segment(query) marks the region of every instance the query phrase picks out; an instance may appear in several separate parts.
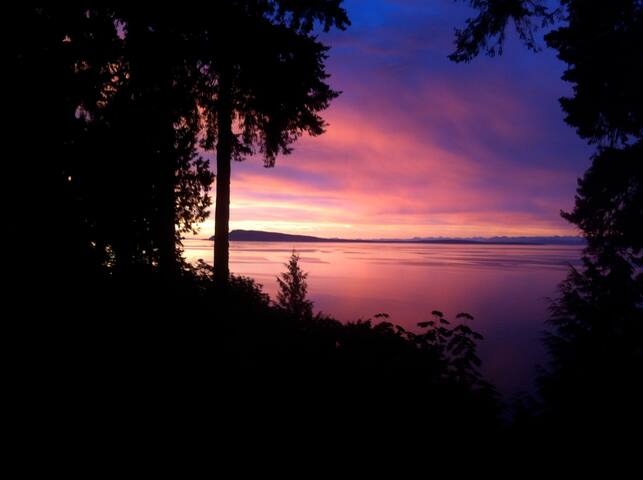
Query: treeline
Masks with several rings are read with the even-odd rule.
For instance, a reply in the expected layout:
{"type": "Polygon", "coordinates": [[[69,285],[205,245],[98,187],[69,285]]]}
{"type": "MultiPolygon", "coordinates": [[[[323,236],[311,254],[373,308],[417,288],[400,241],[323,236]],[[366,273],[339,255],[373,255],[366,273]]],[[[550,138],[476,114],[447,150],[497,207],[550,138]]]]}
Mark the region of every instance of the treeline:
{"type": "Polygon", "coordinates": [[[332,427],[363,440],[391,429],[406,433],[417,428],[459,432],[498,428],[500,406],[495,389],[481,377],[476,349],[479,338],[462,315],[453,325],[439,312],[411,333],[381,319],[344,324],[314,313],[305,293],[305,276],[292,261],[275,306],[254,282],[228,274],[228,228],[231,162],[258,153],[270,167],[278,154],[287,154],[301,133],[322,134],[325,126],[320,114],[337,94],[326,82],[324,64],[328,50],[317,38],[317,32],[349,24],[339,0],[316,1],[254,0],[209,2],[201,5],[103,7],[73,4],[53,7],[7,6],[4,42],[7,50],[5,100],[5,181],[3,190],[7,236],[15,245],[6,255],[7,330],[12,410],[27,413],[14,433],[17,444],[31,445],[34,430],[53,448],[58,443],[88,455],[86,439],[127,444],[129,431],[174,432],[178,418],[189,418],[189,430],[272,432],[288,428],[309,440],[332,427]],[[201,154],[208,150],[216,155],[215,267],[187,265],[181,258],[181,236],[207,217],[214,176],[201,154]],[[395,411],[427,411],[412,422],[401,422],[395,411]]]}
{"type": "Polygon", "coordinates": [[[561,215],[580,229],[587,242],[581,269],[572,267],[551,307],[551,318],[545,340],[551,360],[540,379],[541,403],[531,410],[540,412],[532,421],[542,427],[593,434],[606,430],[616,434],[633,433],[641,426],[643,414],[643,88],[643,4],[637,0],[617,0],[606,2],[571,0],[552,2],[524,0],[468,0],[477,13],[456,35],[456,50],[450,57],[453,61],[469,62],[482,52],[492,56],[501,53],[507,29],[512,25],[529,49],[537,51],[542,47],[539,40],[544,29],[544,41],[567,66],[562,78],[573,86],[572,95],[559,99],[567,123],[595,149],[590,167],[579,181],[574,209],[561,215]]]}
{"type": "Polygon", "coordinates": [[[88,275],[129,273],[139,270],[156,270],[170,280],[182,270],[180,238],[208,216],[210,187],[215,179],[202,152],[213,152],[216,157],[217,187],[215,272],[220,285],[228,280],[228,230],[231,162],[257,153],[271,167],[277,155],[290,153],[290,144],[305,132],[316,136],[325,130],[320,113],[337,94],[326,82],[325,63],[327,49],[315,34],[333,27],[344,28],[349,23],[340,1],[229,0],[201,5],[100,7],[88,4],[51,7],[11,6],[6,8],[5,50],[5,150],[10,150],[4,193],[9,238],[20,238],[26,255],[18,255],[20,265],[13,265],[19,273],[33,257],[48,265],[38,273],[54,281],[61,273],[86,279],[88,275]]]}
{"type": "MultiPolygon", "coordinates": [[[[470,2],[481,11],[458,35],[454,60],[467,61],[484,51],[497,54],[506,26],[513,21],[529,47],[535,48],[537,27],[554,28],[544,38],[569,66],[563,77],[574,85],[573,96],[560,100],[568,123],[597,148],[590,168],[580,182],[574,211],[563,215],[580,228],[587,241],[583,268],[571,270],[552,309],[551,331],[546,339],[552,361],[540,378],[540,397],[516,408],[515,421],[502,424],[496,391],[480,376],[476,345],[480,338],[461,315],[453,325],[438,311],[411,333],[382,320],[342,324],[313,312],[305,296],[305,277],[291,261],[276,307],[253,282],[229,275],[227,249],[230,162],[257,152],[270,167],[301,133],[321,134],[325,126],[320,114],[337,94],[326,82],[326,48],[314,33],[349,24],[340,1],[232,0],[199,5],[104,7],[86,6],[6,7],[2,41],[7,50],[4,79],[5,145],[3,204],[7,238],[15,244],[5,251],[6,337],[12,409],[29,412],[15,432],[17,443],[29,440],[34,432],[102,433],[102,440],[128,442],[125,433],[135,424],[148,434],[180,428],[170,422],[182,414],[193,429],[202,425],[224,432],[260,432],[269,441],[287,426],[295,439],[347,431],[357,441],[379,439],[394,431],[398,440],[429,431],[437,439],[512,432],[508,439],[544,435],[632,431],[640,425],[643,401],[643,185],[642,156],[643,12],[639,0],[596,2],[564,0],[554,12],[538,1],[492,0],[470,2]],[[182,260],[180,237],[207,216],[214,177],[201,152],[215,151],[217,162],[215,268],[186,265],[182,260]]],[[[62,438],[52,433],[50,445],[62,438]]]]}

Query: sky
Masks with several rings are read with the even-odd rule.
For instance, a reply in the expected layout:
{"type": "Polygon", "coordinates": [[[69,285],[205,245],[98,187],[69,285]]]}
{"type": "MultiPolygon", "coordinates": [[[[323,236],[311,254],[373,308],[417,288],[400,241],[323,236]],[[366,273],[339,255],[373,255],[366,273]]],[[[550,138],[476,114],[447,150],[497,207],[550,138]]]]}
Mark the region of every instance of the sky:
{"type": "MultiPolygon", "coordinates": [[[[572,208],[577,179],[589,165],[590,149],[565,122],[557,98],[569,94],[572,88],[560,80],[564,67],[549,48],[534,54],[521,45],[511,30],[502,57],[480,57],[468,64],[454,64],[446,56],[453,51],[454,29],[475,13],[464,4],[448,0],[350,0],[345,3],[352,25],[345,31],[334,31],[320,36],[331,47],[327,64],[331,87],[343,92],[322,115],[328,123],[326,134],[316,137],[303,136],[295,145],[292,155],[278,157],[275,168],[265,169],[260,157],[233,163],[230,229],[252,229],[343,238],[377,238],[574,235],[577,231],[560,217],[560,210],[572,208]]],[[[202,226],[200,237],[213,235],[213,214],[202,226]]]]}

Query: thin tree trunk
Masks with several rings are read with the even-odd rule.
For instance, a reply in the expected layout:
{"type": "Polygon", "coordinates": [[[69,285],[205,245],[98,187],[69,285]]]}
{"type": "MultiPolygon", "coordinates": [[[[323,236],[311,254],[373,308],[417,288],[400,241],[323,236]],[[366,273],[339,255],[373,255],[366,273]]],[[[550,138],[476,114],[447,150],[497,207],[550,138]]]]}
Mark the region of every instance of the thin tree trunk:
{"type": "Polygon", "coordinates": [[[223,286],[227,285],[229,278],[229,232],[231,163],[233,139],[232,130],[231,86],[228,72],[222,72],[219,87],[219,104],[217,114],[217,126],[218,132],[217,155],[216,192],[215,223],[214,266],[214,277],[217,284],[223,286]]]}

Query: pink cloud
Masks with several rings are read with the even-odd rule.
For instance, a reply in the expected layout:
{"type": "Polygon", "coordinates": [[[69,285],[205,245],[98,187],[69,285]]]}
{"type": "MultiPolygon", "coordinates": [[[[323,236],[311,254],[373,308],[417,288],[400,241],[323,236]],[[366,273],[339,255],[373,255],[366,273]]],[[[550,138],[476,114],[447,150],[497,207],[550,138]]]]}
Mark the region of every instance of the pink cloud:
{"type": "MultiPolygon", "coordinates": [[[[556,102],[555,76],[547,83],[545,73],[557,72],[550,57],[539,57],[533,65],[515,60],[510,68],[484,62],[464,66],[450,64],[434,44],[427,50],[424,34],[420,28],[411,36],[394,25],[387,26],[381,45],[371,42],[368,27],[337,40],[342,49],[332,64],[332,84],[344,92],[324,115],[329,124],[326,134],[316,138],[304,137],[296,144],[293,155],[279,158],[275,169],[264,169],[255,158],[233,165],[231,227],[308,233],[326,236],[374,238],[420,236],[459,236],[575,234],[575,230],[560,218],[559,211],[571,207],[577,178],[583,171],[587,156],[572,131],[565,126],[556,102]]],[[[440,29],[436,37],[443,40],[451,36],[440,29]]],[[[430,28],[444,28],[435,20],[430,28]]],[[[203,234],[210,235],[211,220],[203,234]]]]}

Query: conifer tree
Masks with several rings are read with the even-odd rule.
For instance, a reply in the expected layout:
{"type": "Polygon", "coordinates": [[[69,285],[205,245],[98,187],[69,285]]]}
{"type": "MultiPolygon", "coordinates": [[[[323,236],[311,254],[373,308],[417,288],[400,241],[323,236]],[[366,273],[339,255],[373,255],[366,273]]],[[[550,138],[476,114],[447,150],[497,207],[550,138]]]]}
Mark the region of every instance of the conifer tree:
{"type": "Polygon", "coordinates": [[[306,279],[308,274],[303,271],[299,265],[300,257],[295,251],[293,251],[287,264],[285,264],[287,270],[281,274],[277,279],[280,289],[277,295],[277,305],[289,314],[295,318],[303,320],[312,318],[312,312],[313,302],[307,299],[308,287],[306,279]]]}

